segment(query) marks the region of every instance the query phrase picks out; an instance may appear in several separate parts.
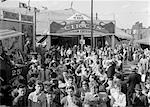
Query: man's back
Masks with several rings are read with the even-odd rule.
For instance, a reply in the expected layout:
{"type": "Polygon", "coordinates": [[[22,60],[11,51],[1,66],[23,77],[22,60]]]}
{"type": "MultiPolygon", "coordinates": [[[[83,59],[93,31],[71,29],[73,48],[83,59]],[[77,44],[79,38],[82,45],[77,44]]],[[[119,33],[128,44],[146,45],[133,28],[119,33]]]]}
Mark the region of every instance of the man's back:
{"type": "Polygon", "coordinates": [[[132,90],[133,90],[136,84],[139,84],[141,81],[141,75],[136,73],[133,73],[129,75],[129,77],[127,81],[129,84],[129,88],[127,89],[132,90]]]}
{"type": "Polygon", "coordinates": [[[113,78],[113,77],[115,73],[115,66],[112,65],[108,68],[107,73],[108,78],[113,78]]]}

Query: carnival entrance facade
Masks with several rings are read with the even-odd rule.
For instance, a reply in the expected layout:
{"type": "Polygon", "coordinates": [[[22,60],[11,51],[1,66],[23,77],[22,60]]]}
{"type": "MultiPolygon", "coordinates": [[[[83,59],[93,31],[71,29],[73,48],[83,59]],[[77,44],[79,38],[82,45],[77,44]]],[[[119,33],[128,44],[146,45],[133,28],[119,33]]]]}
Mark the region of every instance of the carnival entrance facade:
{"type": "MultiPolygon", "coordinates": [[[[95,46],[93,47],[97,47],[97,44],[105,44],[104,40],[105,36],[110,36],[115,35],[115,21],[113,20],[93,20],[93,24],[92,25],[90,17],[71,8],[72,9],[67,9],[60,11],[47,11],[48,15],[44,13],[41,15],[42,14],[37,14],[37,20],[42,20],[37,22],[37,35],[46,35],[47,37],[47,44],[48,46],[57,45],[63,45],[72,44],[72,46],[75,45],[82,45],[80,46],[86,45],[90,45],[91,43],[91,26],[93,29],[93,41],[95,46]],[[43,20],[43,17],[45,21],[41,21],[43,20]],[[104,39],[99,39],[99,38],[103,38],[104,39]],[[67,40],[67,41],[64,40],[68,39],[67,40]],[[40,27],[43,26],[42,28],[40,27]],[[46,27],[49,26],[48,28],[46,27]],[[92,26],[93,25],[93,28],[92,26]]],[[[108,42],[110,46],[112,45],[111,42],[107,41],[108,42]]]]}
{"type": "MultiPolygon", "coordinates": [[[[60,41],[64,39],[62,38],[70,37],[70,42],[72,37],[73,38],[74,38],[75,43],[79,43],[77,44],[72,44],[75,45],[80,45],[78,44],[84,45],[84,44],[88,45],[92,44],[90,43],[91,39],[91,24],[90,20],[68,20],[64,21],[60,23],[57,21],[53,21],[50,25],[50,35],[52,35],[52,41],[56,36],[59,37],[59,42],[60,41]],[[62,39],[60,39],[61,36],[62,39]],[[82,41],[84,42],[79,42],[82,41]]],[[[105,36],[114,35],[115,29],[115,23],[112,21],[101,21],[95,20],[93,24],[93,32],[94,36],[92,37],[96,38],[94,40],[94,47],[97,47],[97,44],[100,42],[102,42],[105,43],[100,39],[97,38],[103,38],[105,36]]],[[[69,43],[68,40],[67,43],[69,43]]],[[[110,45],[112,45],[111,42],[110,45]]],[[[55,43],[54,45],[56,45],[55,43]]]]}

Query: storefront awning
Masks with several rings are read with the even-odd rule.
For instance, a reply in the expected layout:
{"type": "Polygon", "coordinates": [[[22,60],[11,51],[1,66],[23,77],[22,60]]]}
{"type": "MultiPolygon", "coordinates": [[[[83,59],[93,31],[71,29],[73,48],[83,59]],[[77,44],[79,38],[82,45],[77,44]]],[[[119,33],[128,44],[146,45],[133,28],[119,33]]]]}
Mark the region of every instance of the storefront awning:
{"type": "Polygon", "coordinates": [[[0,40],[6,39],[7,38],[19,36],[23,35],[23,33],[17,31],[5,29],[0,29],[0,40]]]}
{"type": "Polygon", "coordinates": [[[148,38],[144,38],[139,40],[136,40],[133,42],[146,45],[150,45],[150,37],[146,37],[148,38]]]}

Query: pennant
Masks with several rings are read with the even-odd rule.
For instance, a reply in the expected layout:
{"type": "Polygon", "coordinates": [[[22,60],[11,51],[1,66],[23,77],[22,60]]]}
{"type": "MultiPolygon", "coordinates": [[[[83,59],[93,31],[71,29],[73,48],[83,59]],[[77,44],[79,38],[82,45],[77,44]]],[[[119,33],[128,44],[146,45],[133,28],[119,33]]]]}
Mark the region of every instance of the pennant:
{"type": "Polygon", "coordinates": [[[34,8],[34,11],[39,12],[40,12],[40,10],[36,8],[34,8]]]}
{"type": "Polygon", "coordinates": [[[19,2],[19,8],[28,8],[27,4],[25,3],[19,2]]]}
{"type": "Polygon", "coordinates": [[[1,2],[5,2],[7,0],[1,0],[1,2]]]}

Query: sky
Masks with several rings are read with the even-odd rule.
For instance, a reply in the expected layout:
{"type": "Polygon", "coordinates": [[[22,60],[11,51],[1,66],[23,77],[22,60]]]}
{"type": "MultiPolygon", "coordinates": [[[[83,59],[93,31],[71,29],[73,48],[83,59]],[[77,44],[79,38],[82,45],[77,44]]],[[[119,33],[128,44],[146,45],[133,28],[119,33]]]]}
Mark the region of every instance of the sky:
{"type": "MultiPolygon", "coordinates": [[[[93,0],[93,8],[94,6],[93,12],[94,12],[93,14],[95,17],[97,12],[98,14],[98,18],[101,20],[116,20],[116,26],[120,28],[125,28],[125,29],[129,28],[129,29],[138,21],[142,23],[144,27],[149,27],[150,25],[150,0],[104,0],[93,0]]],[[[36,7],[42,10],[44,8],[42,8],[43,6],[48,8],[50,10],[60,10],[67,9],[71,7],[71,2],[73,2],[72,7],[74,9],[82,13],[84,13],[90,16],[91,8],[91,0],[30,0],[30,5],[30,6],[35,7],[36,7]]],[[[23,2],[28,4],[28,2],[29,0],[7,0],[6,2],[0,3],[0,7],[17,7],[19,6],[19,2],[23,2]]]]}

